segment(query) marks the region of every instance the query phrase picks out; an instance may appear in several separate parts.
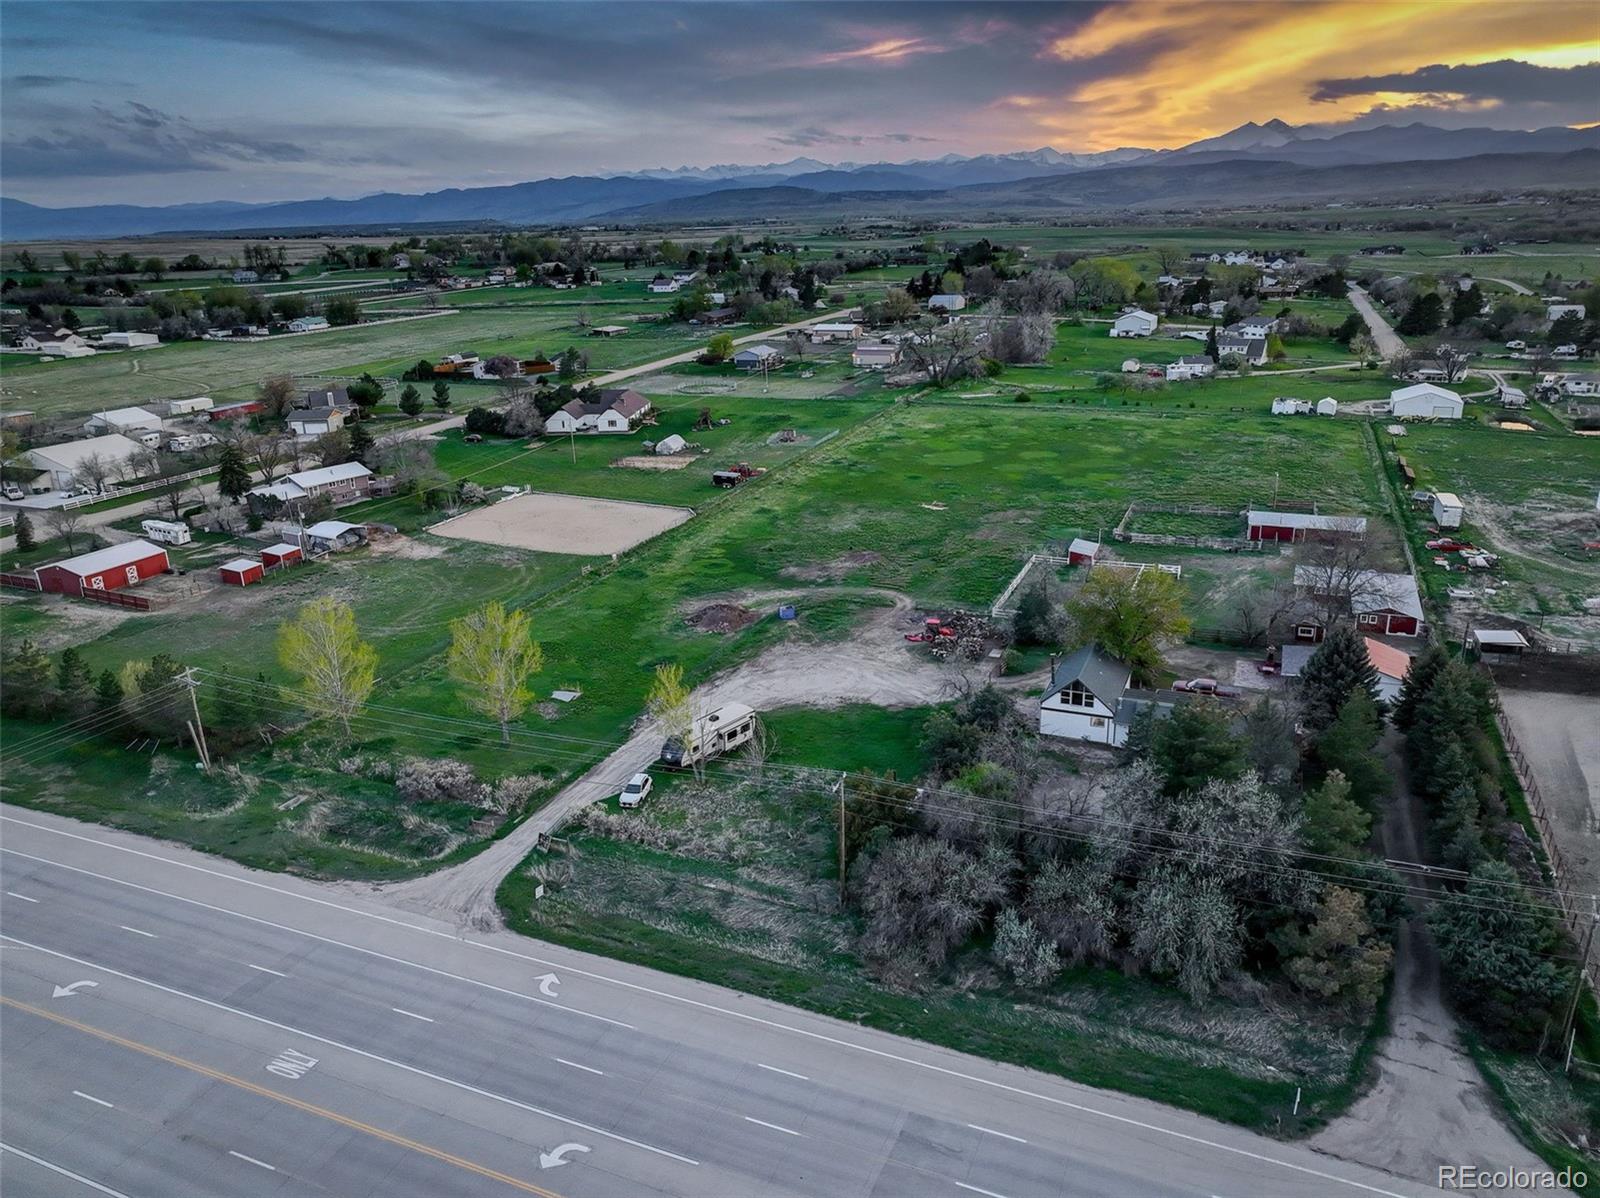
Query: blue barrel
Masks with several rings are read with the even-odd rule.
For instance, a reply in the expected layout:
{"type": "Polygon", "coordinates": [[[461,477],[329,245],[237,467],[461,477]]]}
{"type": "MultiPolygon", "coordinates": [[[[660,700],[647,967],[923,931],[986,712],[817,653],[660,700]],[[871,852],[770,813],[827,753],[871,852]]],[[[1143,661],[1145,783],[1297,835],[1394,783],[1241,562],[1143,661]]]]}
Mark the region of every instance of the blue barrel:
{"type": "Polygon", "coordinates": [[[796,609],[794,605],[790,604],[783,604],[778,609],[778,615],[781,620],[792,620],[796,618],[796,609]]]}

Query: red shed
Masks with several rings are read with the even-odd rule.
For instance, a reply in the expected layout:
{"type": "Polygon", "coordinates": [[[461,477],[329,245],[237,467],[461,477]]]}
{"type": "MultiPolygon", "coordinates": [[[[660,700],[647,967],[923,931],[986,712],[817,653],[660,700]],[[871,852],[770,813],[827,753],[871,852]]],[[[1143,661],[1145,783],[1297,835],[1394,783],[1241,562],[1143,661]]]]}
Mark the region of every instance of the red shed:
{"type": "Polygon", "coordinates": [[[303,559],[302,551],[297,545],[281,542],[261,550],[262,565],[267,570],[300,563],[303,559]]]}
{"type": "Polygon", "coordinates": [[[144,540],[133,540],[38,568],[35,573],[41,591],[77,596],[87,591],[107,591],[133,585],[169,569],[169,560],[165,549],[144,540]]]}
{"type": "Polygon", "coordinates": [[[1076,538],[1070,543],[1068,557],[1070,565],[1093,565],[1101,550],[1101,546],[1098,542],[1088,540],[1084,538],[1076,538]]]}
{"type": "Polygon", "coordinates": [[[220,579],[225,584],[244,586],[261,581],[264,577],[264,568],[261,562],[250,559],[240,558],[222,564],[219,568],[220,579]]]}
{"type": "Polygon", "coordinates": [[[1249,539],[1253,541],[1282,542],[1298,542],[1310,539],[1334,539],[1342,537],[1363,537],[1366,530],[1366,521],[1363,517],[1322,515],[1310,513],[1249,510],[1246,514],[1249,539]]]}

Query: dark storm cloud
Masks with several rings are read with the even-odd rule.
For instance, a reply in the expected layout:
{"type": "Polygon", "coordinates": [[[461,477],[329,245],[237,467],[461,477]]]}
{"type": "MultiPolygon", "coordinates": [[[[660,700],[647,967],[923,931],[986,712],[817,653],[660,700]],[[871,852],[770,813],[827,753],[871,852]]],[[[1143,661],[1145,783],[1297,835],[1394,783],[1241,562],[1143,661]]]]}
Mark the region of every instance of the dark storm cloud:
{"type": "Polygon", "coordinates": [[[1515,60],[1508,59],[1480,64],[1460,65],[1433,64],[1405,72],[1319,81],[1310,97],[1317,102],[1385,93],[1401,93],[1435,97],[1462,97],[1469,101],[1493,101],[1511,104],[1533,103],[1595,107],[1600,101],[1600,62],[1564,68],[1539,66],[1515,60]]]}
{"type": "Polygon", "coordinates": [[[7,137],[0,149],[7,173],[19,177],[101,177],[128,174],[158,174],[226,170],[232,165],[300,162],[310,157],[303,147],[291,142],[257,138],[226,130],[210,129],[131,99],[118,106],[94,105],[74,123],[59,123],[35,133],[7,137]]]}

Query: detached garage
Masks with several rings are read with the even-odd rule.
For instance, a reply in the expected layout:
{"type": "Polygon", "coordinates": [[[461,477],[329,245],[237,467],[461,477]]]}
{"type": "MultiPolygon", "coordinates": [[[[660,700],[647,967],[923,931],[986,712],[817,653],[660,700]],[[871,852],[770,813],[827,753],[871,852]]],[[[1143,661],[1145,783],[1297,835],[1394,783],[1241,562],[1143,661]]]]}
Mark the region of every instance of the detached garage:
{"type": "Polygon", "coordinates": [[[297,545],[281,542],[261,550],[261,559],[264,569],[273,569],[300,563],[303,559],[302,551],[297,545]]]}
{"type": "Polygon", "coordinates": [[[222,582],[229,585],[244,586],[261,581],[264,577],[264,568],[261,562],[250,559],[239,558],[222,564],[219,568],[219,575],[222,582]]]}
{"type": "Polygon", "coordinates": [[[92,591],[106,591],[131,586],[170,569],[166,550],[143,540],[135,540],[101,549],[39,568],[34,572],[41,591],[76,596],[92,591]]]}

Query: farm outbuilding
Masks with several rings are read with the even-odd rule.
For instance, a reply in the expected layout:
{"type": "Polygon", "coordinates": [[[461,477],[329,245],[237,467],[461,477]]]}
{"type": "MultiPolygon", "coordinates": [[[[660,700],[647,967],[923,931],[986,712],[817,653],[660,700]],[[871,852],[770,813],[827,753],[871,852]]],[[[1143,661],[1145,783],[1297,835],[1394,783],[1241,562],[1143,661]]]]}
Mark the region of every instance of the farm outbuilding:
{"type": "Polygon", "coordinates": [[[1531,646],[1523,634],[1515,630],[1474,628],[1471,632],[1471,638],[1475,647],[1480,654],[1519,655],[1531,646]]]}
{"type": "Polygon", "coordinates": [[[1433,518],[1438,528],[1460,528],[1464,515],[1464,503],[1455,493],[1439,492],[1433,495],[1432,506],[1433,518]]]}
{"type": "Polygon", "coordinates": [[[169,559],[165,550],[147,541],[136,540],[111,546],[41,567],[34,572],[41,591],[75,596],[90,591],[106,591],[131,586],[170,569],[169,559]]]}
{"type": "Polygon", "coordinates": [[[1126,337],[1147,337],[1154,333],[1159,325],[1159,316],[1139,309],[1122,314],[1114,321],[1110,330],[1110,336],[1119,338],[1126,337]]]}
{"type": "Polygon", "coordinates": [[[1312,539],[1327,539],[1350,536],[1357,537],[1364,536],[1366,531],[1365,517],[1321,515],[1310,513],[1251,510],[1246,513],[1249,539],[1253,541],[1296,542],[1312,539]]]}
{"type": "Polygon", "coordinates": [[[1093,565],[1101,550],[1101,543],[1083,538],[1075,538],[1070,544],[1068,552],[1069,565],[1093,565]]]}
{"type": "Polygon", "coordinates": [[[264,577],[263,563],[252,559],[240,558],[223,563],[219,568],[219,577],[224,584],[242,586],[261,581],[264,577]]]}
{"type": "Polygon", "coordinates": [[[687,444],[682,436],[677,434],[670,434],[654,444],[653,452],[657,455],[666,456],[683,452],[686,448],[687,444]]]}
{"type": "Polygon", "coordinates": [[[1325,397],[1316,403],[1316,413],[1320,416],[1336,416],[1338,412],[1338,401],[1331,397],[1325,397]]]}
{"type": "Polygon", "coordinates": [[[365,525],[333,520],[325,520],[306,527],[302,532],[312,555],[336,551],[365,544],[367,540],[367,530],[365,525]]]}
{"type": "Polygon", "coordinates": [[[1459,395],[1435,384],[1424,382],[1393,390],[1390,395],[1391,413],[1397,417],[1460,419],[1463,413],[1463,401],[1459,395]]]}
{"type": "Polygon", "coordinates": [[[295,545],[281,542],[261,550],[261,559],[265,569],[274,569],[300,563],[303,559],[302,549],[295,545]]]}

